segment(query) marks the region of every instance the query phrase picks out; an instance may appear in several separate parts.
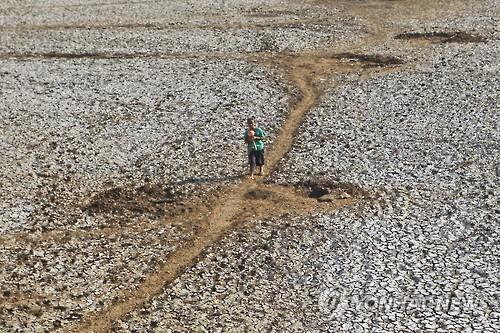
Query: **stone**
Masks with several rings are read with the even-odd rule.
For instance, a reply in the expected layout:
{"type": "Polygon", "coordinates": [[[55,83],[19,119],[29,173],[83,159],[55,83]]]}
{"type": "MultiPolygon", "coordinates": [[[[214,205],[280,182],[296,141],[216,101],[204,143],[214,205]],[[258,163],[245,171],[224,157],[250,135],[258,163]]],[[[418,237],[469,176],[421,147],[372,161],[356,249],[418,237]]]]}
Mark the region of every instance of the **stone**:
{"type": "Polygon", "coordinates": [[[337,198],[342,199],[348,199],[352,197],[351,195],[345,192],[340,192],[337,196],[337,198]]]}
{"type": "Polygon", "coordinates": [[[316,199],[320,202],[335,202],[337,198],[337,196],[332,194],[326,194],[324,195],[323,195],[316,199]]]}
{"type": "Polygon", "coordinates": [[[319,198],[325,195],[327,195],[331,193],[330,189],[326,187],[320,186],[314,186],[311,190],[309,194],[309,197],[314,198],[319,198]]]}

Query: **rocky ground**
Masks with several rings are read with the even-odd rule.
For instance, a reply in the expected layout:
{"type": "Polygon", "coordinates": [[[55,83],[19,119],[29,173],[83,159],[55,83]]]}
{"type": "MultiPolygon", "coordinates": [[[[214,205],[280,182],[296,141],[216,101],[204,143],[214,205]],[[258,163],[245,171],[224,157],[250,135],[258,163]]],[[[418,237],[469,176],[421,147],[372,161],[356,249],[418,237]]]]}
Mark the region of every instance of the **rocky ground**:
{"type": "MultiPolygon", "coordinates": [[[[421,4],[380,1],[341,2],[334,5],[322,2],[232,1],[215,5],[204,1],[176,3],[159,1],[86,3],[66,0],[44,2],[10,1],[0,4],[0,94],[1,160],[0,191],[0,329],[10,332],[85,331],[85,327],[71,326],[110,317],[102,331],[139,332],[244,332],[248,331],[311,332],[495,332],[500,330],[498,235],[500,161],[498,99],[498,5],[492,1],[421,4]],[[240,140],[246,116],[255,115],[270,134],[269,146],[288,134],[286,123],[313,90],[315,95],[287,149],[268,150],[277,161],[267,182],[294,189],[309,184],[348,189],[357,203],[337,211],[271,217],[261,213],[241,221],[226,234],[222,232],[211,245],[178,269],[186,270],[171,280],[149,281],[158,268],[168,266],[178,251],[205,236],[202,221],[217,207],[225,207],[218,191],[236,195],[247,188],[241,177],[245,169],[245,153],[240,140]],[[334,66],[320,75],[310,63],[294,73],[294,63],[280,62],[282,57],[301,56],[310,52],[335,53],[334,66]],[[360,61],[372,54],[389,55],[407,64],[384,69],[380,63],[360,61]],[[162,291],[133,304],[135,287],[157,283],[162,291]],[[131,309],[118,315],[109,308],[122,301],[131,309]]],[[[221,213],[212,219],[234,216],[221,213]]]]}

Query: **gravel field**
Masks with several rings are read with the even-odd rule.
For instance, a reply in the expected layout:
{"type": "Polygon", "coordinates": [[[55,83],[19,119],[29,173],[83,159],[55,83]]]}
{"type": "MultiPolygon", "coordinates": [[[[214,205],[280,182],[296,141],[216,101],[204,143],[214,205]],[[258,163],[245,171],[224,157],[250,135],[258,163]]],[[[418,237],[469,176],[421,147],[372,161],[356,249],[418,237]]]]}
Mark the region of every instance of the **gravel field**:
{"type": "Polygon", "coordinates": [[[124,60],[109,59],[43,60],[32,59],[27,61],[0,60],[2,71],[1,89],[4,101],[0,109],[1,144],[4,152],[0,158],[4,171],[0,176],[3,190],[0,194],[0,229],[5,239],[0,248],[2,292],[5,300],[30,298],[2,308],[0,323],[5,326],[40,331],[65,325],[92,311],[100,310],[114,300],[121,291],[133,288],[167,259],[170,252],[193,235],[189,228],[177,227],[167,232],[158,224],[163,217],[175,212],[175,207],[144,208],[141,202],[142,197],[149,201],[175,199],[193,193],[203,194],[227,183],[237,181],[246,168],[241,141],[244,119],[252,113],[266,123],[268,132],[272,135],[278,127],[288,104],[288,87],[263,67],[242,61],[195,59],[124,60]],[[115,236],[106,234],[84,237],[62,236],[59,244],[52,244],[50,240],[29,245],[16,242],[15,233],[27,232],[36,238],[52,231],[90,230],[154,223],[148,228],[129,234],[124,231],[115,236]],[[124,205],[108,208],[103,205],[114,200],[124,201],[124,205]]]}
{"type": "Polygon", "coordinates": [[[20,27],[25,28],[35,24],[44,27],[60,24],[64,26],[101,24],[114,26],[127,24],[135,26],[162,24],[172,25],[189,23],[194,24],[203,24],[211,22],[242,24],[260,22],[268,23],[267,17],[277,17],[278,22],[290,19],[330,16],[337,11],[333,9],[326,9],[321,6],[307,5],[296,2],[277,0],[243,0],[236,0],[219,2],[197,1],[140,1],[104,0],[90,1],[53,0],[43,1],[36,0],[32,1],[3,1],[0,7],[3,15],[1,23],[4,28],[20,27]]]}
{"type": "Polygon", "coordinates": [[[433,51],[432,60],[410,71],[390,74],[359,83],[347,77],[343,86],[327,93],[320,105],[308,115],[299,131],[300,136],[290,155],[274,176],[276,182],[295,183],[304,180],[304,175],[311,176],[323,175],[329,180],[341,180],[369,189],[388,186],[445,190],[450,191],[471,188],[493,190],[498,181],[496,170],[499,158],[500,133],[498,129],[500,119],[498,93],[500,86],[496,77],[499,69],[497,59],[500,50],[497,40],[485,44],[447,45],[436,46],[433,51]]]}
{"type": "Polygon", "coordinates": [[[316,6],[287,3],[280,1],[225,1],[219,4],[200,1],[177,2],[151,1],[92,4],[64,1],[38,5],[14,6],[0,5],[0,13],[6,13],[1,22],[2,30],[0,52],[19,56],[42,53],[92,53],[122,53],[127,54],[148,53],[174,54],[192,52],[274,52],[285,51],[292,52],[328,46],[336,43],[355,40],[367,36],[356,18],[338,14],[338,10],[316,6]]]}
{"type": "MultiPolygon", "coordinates": [[[[385,1],[308,2],[236,0],[215,3],[204,1],[82,1],[76,0],[6,1],[0,4],[0,166],[0,332],[50,332],[83,321],[100,320],[111,306],[132,301],[133,309],[113,318],[112,332],[500,332],[499,230],[500,226],[499,6],[494,0],[457,1],[455,6],[445,1],[416,3],[385,1]],[[293,143],[266,182],[283,185],[285,189],[313,182],[357,189],[365,195],[356,204],[336,212],[276,217],[256,216],[209,246],[171,282],[161,280],[162,292],[135,304],[133,291],[170,262],[169,255],[198,238],[204,227],[192,209],[209,210],[208,203],[217,202],[216,192],[241,185],[247,156],[241,138],[247,117],[254,114],[269,135],[268,145],[279,141],[278,132],[306,98],[319,98],[300,124],[293,143]],[[372,55],[393,56],[407,64],[373,71],[374,63],[358,60],[372,55]],[[332,67],[317,74],[316,60],[332,67]],[[307,59],[309,51],[334,58],[307,59]],[[319,82],[317,97],[307,96],[319,82]],[[324,77],[334,72],[333,82],[324,77]]],[[[240,212],[219,202],[219,216],[240,212]]]]}
{"type": "MultiPolygon", "coordinates": [[[[148,28],[137,28],[132,31],[126,28],[101,28],[89,30],[85,29],[68,30],[66,29],[45,31],[9,32],[3,33],[2,41],[4,42],[0,47],[0,52],[18,57],[33,55],[61,53],[65,54],[118,54],[124,56],[133,56],[137,54],[158,54],[163,55],[192,53],[227,52],[294,52],[328,46],[340,41],[351,40],[357,29],[348,25],[346,29],[339,30],[338,26],[320,24],[304,26],[300,23],[285,23],[283,27],[264,26],[256,29],[235,28],[227,29],[223,25],[205,28],[188,27],[152,29],[148,28]]],[[[332,22],[328,24],[340,24],[344,22],[332,22]]]]}

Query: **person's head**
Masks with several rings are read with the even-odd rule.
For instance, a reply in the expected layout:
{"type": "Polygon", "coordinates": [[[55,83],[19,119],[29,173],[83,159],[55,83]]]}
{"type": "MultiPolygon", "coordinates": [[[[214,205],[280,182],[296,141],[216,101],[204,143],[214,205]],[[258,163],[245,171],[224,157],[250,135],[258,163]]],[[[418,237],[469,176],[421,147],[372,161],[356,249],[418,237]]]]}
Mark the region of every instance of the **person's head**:
{"type": "Polygon", "coordinates": [[[256,127],[256,123],[255,118],[251,117],[247,119],[247,122],[248,128],[253,129],[256,127]]]}

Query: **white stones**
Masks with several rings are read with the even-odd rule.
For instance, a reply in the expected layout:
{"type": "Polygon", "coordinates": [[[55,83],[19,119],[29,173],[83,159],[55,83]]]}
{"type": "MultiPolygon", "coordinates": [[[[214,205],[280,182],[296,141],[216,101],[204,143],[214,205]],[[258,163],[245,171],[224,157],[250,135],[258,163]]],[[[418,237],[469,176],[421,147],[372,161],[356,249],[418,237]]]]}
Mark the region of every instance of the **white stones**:
{"type": "Polygon", "coordinates": [[[347,194],[349,193],[344,192],[340,192],[337,197],[337,198],[342,199],[347,199],[351,198],[351,195],[347,194]]]}

